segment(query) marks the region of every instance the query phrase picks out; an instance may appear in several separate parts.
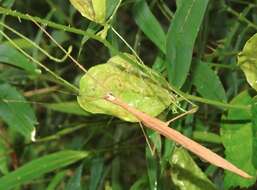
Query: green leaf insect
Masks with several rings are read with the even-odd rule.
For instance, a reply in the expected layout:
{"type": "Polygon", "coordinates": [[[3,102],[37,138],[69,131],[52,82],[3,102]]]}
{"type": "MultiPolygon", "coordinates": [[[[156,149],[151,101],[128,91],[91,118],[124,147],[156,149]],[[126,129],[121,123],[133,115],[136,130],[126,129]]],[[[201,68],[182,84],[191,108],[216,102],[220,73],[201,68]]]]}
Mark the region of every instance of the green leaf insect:
{"type": "MultiPolygon", "coordinates": [[[[80,79],[80,90],[78,100],[79,105],[88,112],[93,113],[105,114],[115,116],[126,121],[135,122],[139,121],[134,116],[118,106],[104,100],[103,98],[108,92],[112,92],[116,96],[120,98],[125,102],[141,111],[142,111],[152,116],[156,116],[158,115],[171,104],[173,98],[168,91],[155,83],[149,78],[145,77],[140,69],[134,65],[131,64],[126,60],[120,56],[114,56],[105,63],[93,67],[80,79]]],[[[136,61],[136,59],[133,55],[123,54],[128,56],[132,59],[136,61]]]]}
{"type": "Polygon", "coordinates": [[[247,41],[242,51],[238,55],[238,63],[240,67],[243,71],[246,77],[247,81],[250,85],[250,86],[256,90],[257,90],[257,34],[255,34],[247,41]]]}
{"type": "Polygon", "coordinates": [[[106,17],[106,0],[70,0],[71,3],[81,14],[83,16],[90,20],[103,25],[105,23],[106,17]]]}

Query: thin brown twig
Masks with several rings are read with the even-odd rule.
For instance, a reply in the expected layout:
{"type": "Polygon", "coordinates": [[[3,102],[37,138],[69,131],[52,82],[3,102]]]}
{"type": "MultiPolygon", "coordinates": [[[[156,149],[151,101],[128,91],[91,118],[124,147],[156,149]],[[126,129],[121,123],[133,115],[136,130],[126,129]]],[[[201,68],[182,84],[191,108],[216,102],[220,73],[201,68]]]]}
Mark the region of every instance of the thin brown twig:
{"type": "Polygon", "coordinates": [[[30,97],[38,95],[45,94],[52,92],[53,92],[59,89],[59,86],[54,86],[50,87],[44,88],[39,89],[31,90],[23,93],[24,96],[26,97],[30,97]]]}

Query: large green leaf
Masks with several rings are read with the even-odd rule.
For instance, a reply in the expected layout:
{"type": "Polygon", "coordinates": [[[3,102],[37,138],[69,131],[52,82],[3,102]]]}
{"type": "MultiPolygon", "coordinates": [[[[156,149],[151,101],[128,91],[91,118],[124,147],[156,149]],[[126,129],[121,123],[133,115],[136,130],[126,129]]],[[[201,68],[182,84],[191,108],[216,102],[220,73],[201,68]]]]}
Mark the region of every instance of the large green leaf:
{"type": "Polygon", "coordinates": [[[172,166],[171,174],[173,183],[177,186],[178,189],[183,190],[215,190],[216,188],[214,185],[201,170],[194,161],[186,150],[182,148],[175,148],[172,158],[170,162],[172,166]]]}
{"type": "Polygon", "coordinates": [[[152,13],[145,0],[137,0],[133,8],[134,18],[136,22],[139,27],[150,40],[164,53],[165,53],[166,49],[166,36],[161,26],[158,21],[152,13]]]}
{"type": "Polygon", "coordinates": [[[9,44],[4,44],[0,45],[0,63],[4,63],[12,65],[20,68],[23,69],[28,72],[33,74],[37,74],[40,73],[40,70],[38,69],[37,68],[35,64],[34,64],[22,54],[13,47],[8,45],[9,44]]]}
{"type": "MultiPolygon", "coordinates": [[[[224,187],[227,189],[238,186],[242,187],[246,187],[250,186],[255,183],[256,177],[256,170],[254,167],[252,157],[253,159],[253,140],[252,123],[243,123],[239,121],[250,120],[251,118],[251,112],[247,110],[236,109],[232,109],[228,111],[228,115],[222,118],[232,122],[222,124],[220,133],[221,133],[222,142],[225,148],[225,155],[226,159],[242,169],[251,175],[254,176],[253,179],[244,179],[230,172],[226,171],[225,170],[224,187]]],[[[250,105],[252,100],[247,91],[241,93],[230,102],[230,104],[250,105]]]]}
{"type": "Polygon", "coordinates": [[[192,78],[193,83],[196,87],[197,92],[202,96],[205,98],[206,98],[223,102],[226,102],[227,100],[225,91],[223,86],[219,78],[215,72],[207,65],[207,63],[199,61],[199,62],[196,63],[193,74],[193,80],[192,78]]]}
{"type": "Polygon", "coordinates": [[[181,5],[178,7],[170,26],[167,37],[167,47],[166,51],[167,55],[166,61],[167,63],[168,77],[171,84],[179,88],[183,85],[185,81],[189,71],[191,63],[194,44],[200,27],[209,1],[207,0],[183,0],[181,5]]]}
{"type": "MultiPolygon", "coordinates": [[[[154,83],[149,79],[145,78],[141,75],[141,71],[137,68],[119,56],[113,56],[107,63],[99,65],[93,67],[81,78],[80,83],[80,91],[78,101],[81,107],[87,111],[93,113],[99,113],[111,115],[115,116],[127,121],[136,122],[137,120],[134,116],[118,106],[104,100],[102,99],[108,92],[112,92],[116,96],[120,98],[127,103],[132,106],[152,116],[157,116],[166,108],[171,104],[171,97],[168,91],[159,86],[154,83]]],[[[129,55],[132,59],[134,58],[129,55]]]]}
{"type": "Polygon", "coordinates": [[[32,161],[26,164],[14,171],[8,174],[1,178],[0,179],[0,189],[8,190],[22,184],[27,183],[30,181],[54,170],[71,164],[88,156],[89,154],[86,152],[78,151],[74,151],[66,150],[68,151],[63,151],[51,154],[38,159],[32,161]]]}
{"type": "Polygon", "coordinates": [[[243,71],[249,84],[252,85],[250,86],[256,90],[257,90],[257,34],[256,34],[250,38],[246,43],[242,51],[238,55],[238,63],[240,67],[243,71]]]}
{"type": "Polygon", "coordinates": [[[35,128],[34,126],[37,122],[34,111],[33,110],[30,105],[26,102],[25,98],[13,87],[6,83],[0,83],[0,116],[8,125],[10,127],[17,131],[27,138],[31,139],[32,141],[34,138],[35,132],[35,128]]]}

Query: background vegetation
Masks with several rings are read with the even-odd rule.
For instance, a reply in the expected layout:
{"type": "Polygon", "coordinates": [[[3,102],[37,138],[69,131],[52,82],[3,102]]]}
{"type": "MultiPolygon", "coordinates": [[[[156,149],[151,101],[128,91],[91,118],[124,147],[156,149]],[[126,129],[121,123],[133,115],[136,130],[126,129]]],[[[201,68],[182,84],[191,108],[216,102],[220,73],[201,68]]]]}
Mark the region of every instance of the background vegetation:
{"type": "MultiPolygon", "coordinates": [[[[120,3],[118,0],[108,0],[106,14],[103,22],[109,20],[103,32],[102,21],[84,18],[68,1],[60,0],[0,0],[0,118],[0,189],[63,189],[67,190],[94,189],[118,190],[123,189],[179,189],[183,190],[230,189],[256,189],[257,148],[257,112],[255,96],[256,92],[247,82],[245,76],[237,62],[237,55],[243,48],[246,42],[257,31],[257,0],[244,1],[238,0],[179,0],[175,1],[161,0],[125,0],[120,3]],[[151,145],[158,150],[152,156],[144,135],[138,124],[126,122],[111,116],[91,114],[82,110],[77,103],[77,91],[57,77],[60,76],[75,86],[79,86],[79,80],[85,73],[68,59],[56,44],[34,23],[35,21],[43,26],[57,42],[67,49],[72,46],[71,55],[88,69],[95,65],[106,62],[109,58],[122,52],[132,53],[130,46],[146,64],[168,80],[170,84],[184,92],[184,96],[199,106],[198,112],[176,121],[171,126],[216,152],[253,176],[250,181],[215,167],[191,154],[169,140],[161,137],[152,131],[146,131],[149,136],[151,145]],[[50,73],[39,65],[41,63],[54,72],[50,73]],[[39,46],[52,56],[44,54],[35,45],[39,46]],[[30,43],[19,33],[32,40],[34,44],[30,43]],[[32,139],[36,127],[36,142],[32,139]],[[25,51],[31,56],[28,60],[25,51]],[[118,5],[117,13],[114,9],[118,5]],[[13,30],[20,32],[15,34],[13,30]]],[[[164,121],[172,117],[172,111],[168,109],[159,116],[164,121]]],[[[256,76],[254,66],[245,72],[256,76]]],[[[254,52],[257,47],[255,42],[251,48],[254,52]]],[[[252,62],[257,64],[253,54],[252,62]]],[[[185,103],[180,106],[187,107],[185,103]]]]}

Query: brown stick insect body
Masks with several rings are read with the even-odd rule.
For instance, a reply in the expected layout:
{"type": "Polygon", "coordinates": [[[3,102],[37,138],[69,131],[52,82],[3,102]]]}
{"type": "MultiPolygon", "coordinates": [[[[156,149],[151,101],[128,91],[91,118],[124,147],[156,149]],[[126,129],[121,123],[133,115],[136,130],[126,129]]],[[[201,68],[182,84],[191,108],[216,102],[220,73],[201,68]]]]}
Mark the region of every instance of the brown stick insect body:
{"type": "Polygon", "coordinates": [[[133,115],[147,127],[152,129],[158,132],[164,136],[172,140],[181,145],[195,154],[205,160],[211,163],[216,166],[223,168],[245,178],[251,178],[253,177],[235,166],[226,160],[210,150],[199,144],[187,137],[183,135],[179,132],[169,127],[168,128],[169,122],[164,122],[156,118],[150,116],[138,110],[127,104],[118,98],[114,96],[110,93],[109,93],[103,98],[106,100],[112,103],[121,107],[126,110],[133,115]]]}

